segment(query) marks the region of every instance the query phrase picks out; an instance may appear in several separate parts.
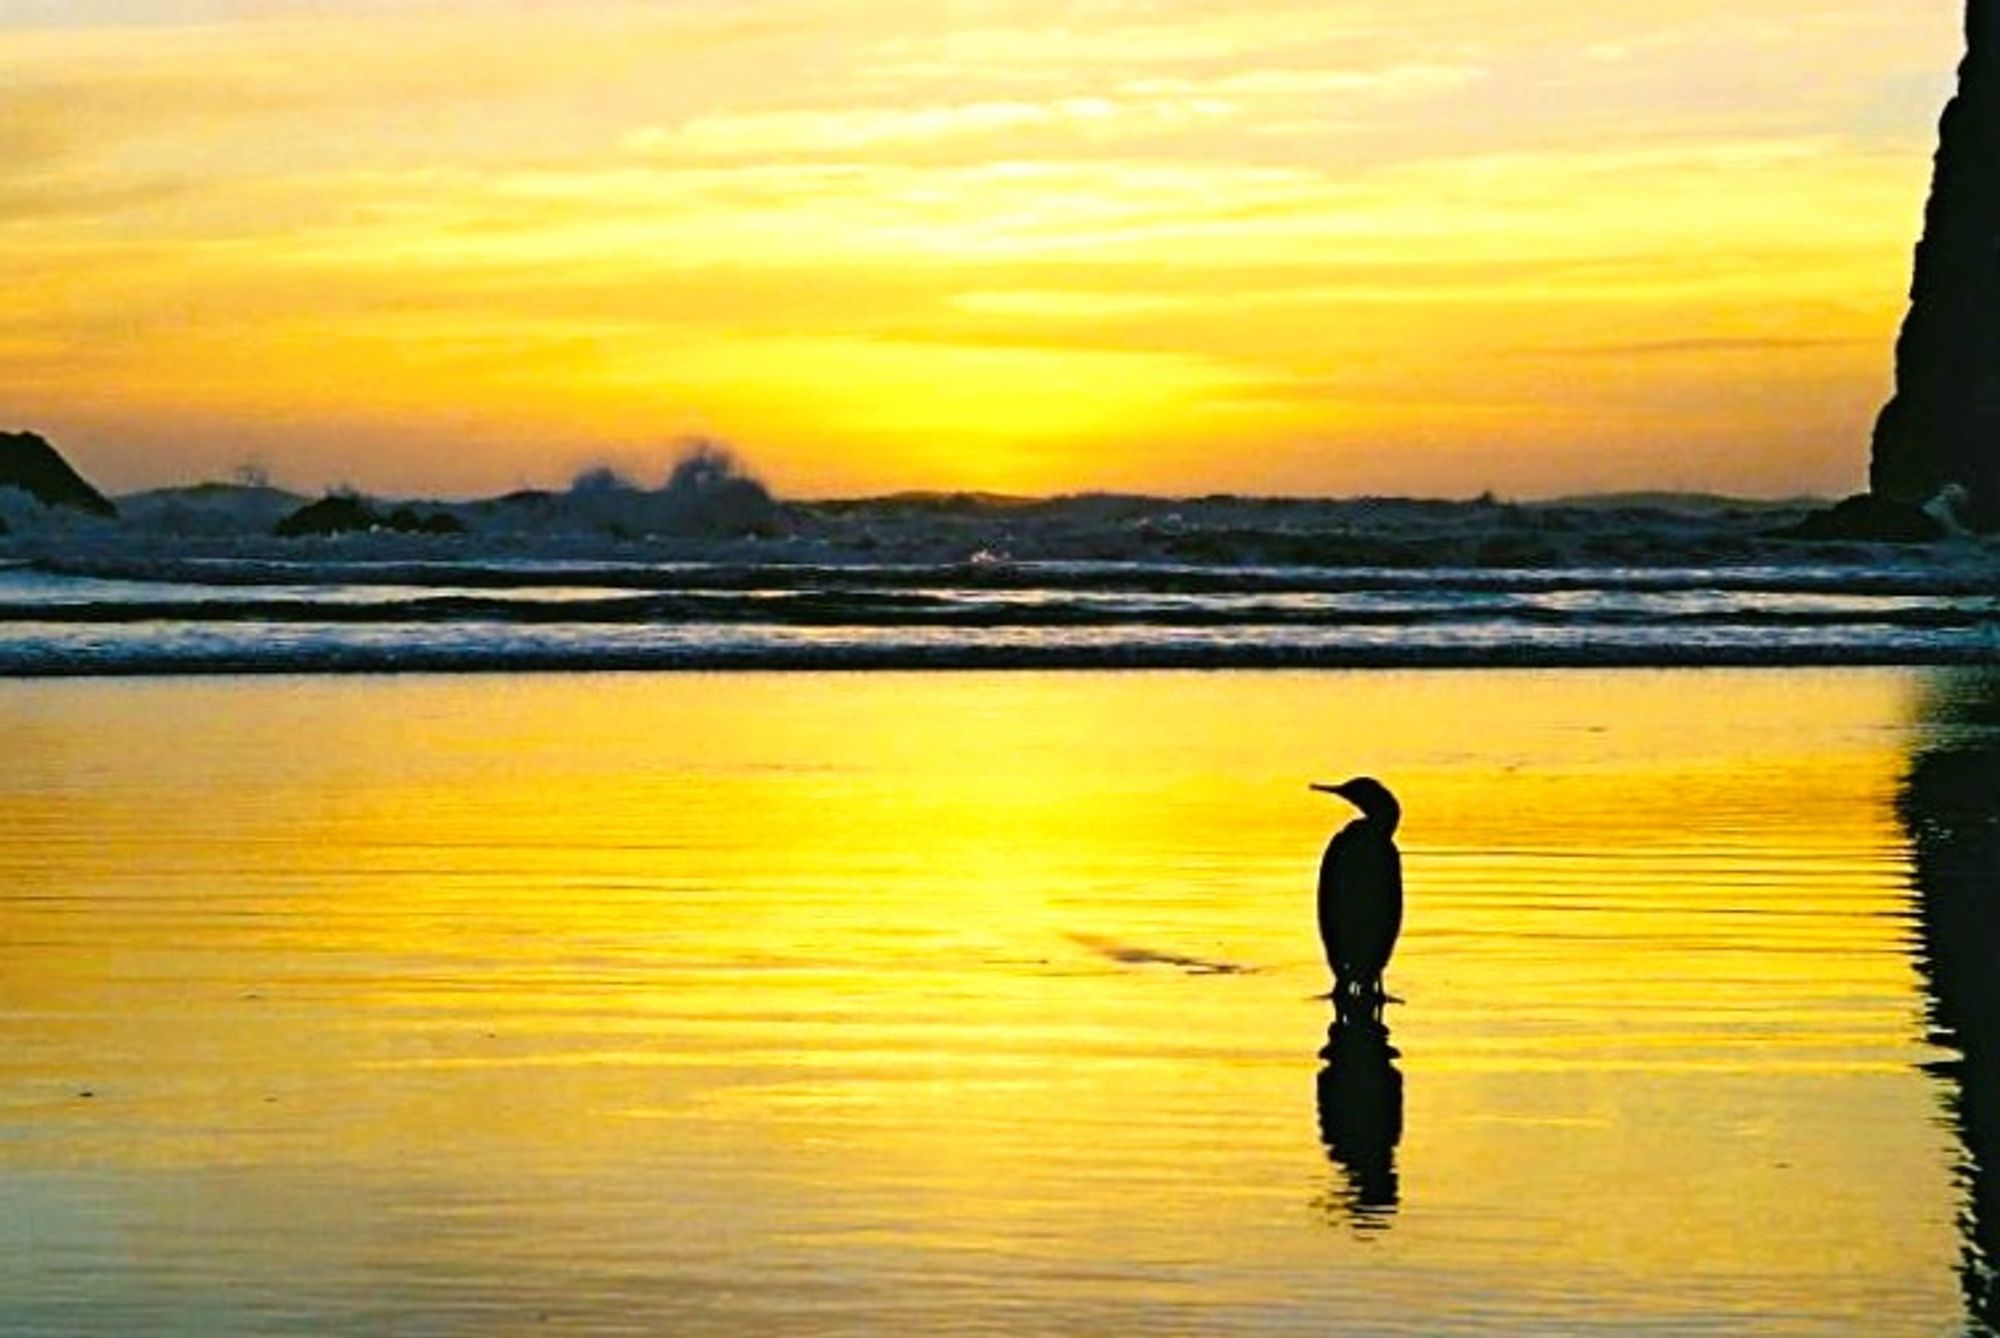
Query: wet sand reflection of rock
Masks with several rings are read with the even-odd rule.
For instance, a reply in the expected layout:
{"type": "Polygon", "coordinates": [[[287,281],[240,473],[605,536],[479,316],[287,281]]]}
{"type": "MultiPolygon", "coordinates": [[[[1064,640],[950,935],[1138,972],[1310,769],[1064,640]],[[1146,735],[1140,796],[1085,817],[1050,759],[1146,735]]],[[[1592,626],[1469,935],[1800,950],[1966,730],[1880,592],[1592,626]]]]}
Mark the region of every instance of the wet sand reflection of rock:
{"type": "Polygon", "coordinates": [[[1984,1331],[2000,1330],[2000,672],[1982,670],[1943,674],[1935,680],[1922,713],[1920,736],[1897,804],[1908,837],[1917,924],[1915,958],[1926,992],[1929,1039],[1955,1056],[1929,1067],[1942,1080],[1941,1101],[1962,1148],[1961,1281],[1969,1318],[1984,1331]]]}

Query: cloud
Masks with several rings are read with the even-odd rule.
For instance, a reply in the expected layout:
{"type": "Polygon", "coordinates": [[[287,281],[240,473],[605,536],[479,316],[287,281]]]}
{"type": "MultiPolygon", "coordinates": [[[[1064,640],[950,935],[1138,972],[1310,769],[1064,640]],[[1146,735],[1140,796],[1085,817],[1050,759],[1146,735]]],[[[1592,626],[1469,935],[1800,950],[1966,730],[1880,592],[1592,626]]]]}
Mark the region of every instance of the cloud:
{"type": "Polygon", "coordinates": [[[1575,346],[1518,350],[1515,356],[1566,360],[1582,358],[1612,358],[1619,359],[1789,352],[1851,348],[1871,345],[1873,341],[1858,337],[1820,338],[1797,336],[1693,336],[1636,342],[1591,344],[1575,346]]]}
{"type": "MultiPolygon", "coordinates": [[[[1124,449],[1138,469],[1147,433],[1202,429],[1296,441],[1431,440],[1442,424],[1488,440],[1503,428],[1654,443],[1729,399],[1714,354],[1749,381],[1809,369],[1818,381],[1785,397],[1822,428],[1836,405],[1858,435],[1903,287],[1927,169],[1925,89],[1956,59],[1956,23],[1881,0],[1802,7],[1771,0],[1293,2],[997,0],[971,8],[925,0],[630,3],[80,3],[0,28],[0,232],[11,274],[0,330],[0,416],[86,415],[113,392],[168,461],[193,433],[143,423],[286,422],[388,460],[403,428],[435,435],[473,420],[534,438],[640,435],[648,422],[696,420],[753,445],[788,487],[835,476],[865,487],[939,483],[954,448],[1002,461],[1124,449]]],[[[1737,404],[1746,424],[1789,443],[1763,409],[1737,404]]]]}

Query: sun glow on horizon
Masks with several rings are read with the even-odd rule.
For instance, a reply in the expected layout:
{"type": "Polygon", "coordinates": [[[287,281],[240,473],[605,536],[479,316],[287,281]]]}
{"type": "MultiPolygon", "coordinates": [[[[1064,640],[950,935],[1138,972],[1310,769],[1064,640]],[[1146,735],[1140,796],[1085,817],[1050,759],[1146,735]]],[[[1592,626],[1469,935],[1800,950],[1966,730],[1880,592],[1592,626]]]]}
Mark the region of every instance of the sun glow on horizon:
{"type": "Polygon", "coordinates": [[[85,2],[0,7],[0,214],[9,300],[0,311],[0,425],[43,429],[112,488],[188,480],[257,456],[284,482],[464,493],[542,480],[695,432],[731,438],[780,491],[804,495],[928,487],[1470,494],[1680,486],[1767,494],[1845,489],[1862,478],[1868,423],[1884,395],[1938,110],[1958,51],[1958,6],[1643,3],[1608,12],[1569,1],[1245,6],[1186,0],[1112,6],[1005,0],[971,9],[915,0],[858,8],[817,0],[461,4],[85,2]]]}

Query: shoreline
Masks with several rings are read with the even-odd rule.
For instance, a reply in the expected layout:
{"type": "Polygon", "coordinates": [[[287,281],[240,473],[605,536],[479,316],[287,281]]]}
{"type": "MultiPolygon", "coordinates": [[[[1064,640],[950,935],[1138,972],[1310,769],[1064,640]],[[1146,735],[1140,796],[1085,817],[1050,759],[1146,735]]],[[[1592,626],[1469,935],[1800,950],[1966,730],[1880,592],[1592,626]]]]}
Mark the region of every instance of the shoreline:
{"type": "Polygon", "coordinates": [[[1026,648],[1004,654],[953,647],[925,655],[904,650],[823,652],[624,651],[601,654],[427,652],[388,648],[318,658],[280,653],[169,657],[123,662],[83,662],[56,656],[23,665],[0,651],[0,681],[254,677],[403,677],[562,674],[725,674],[1130,672],[1413,671],[1518,671],[1667,670],[2000,669],[2000,648],[1936,648],[1921,652],[1828,647],[1823,654],[1645,647],[1621,651],[1520,650],[1502,656],[1478,650],[1349,651],[1213,648],[1093,651],[1072,647],[1026,648]]]}

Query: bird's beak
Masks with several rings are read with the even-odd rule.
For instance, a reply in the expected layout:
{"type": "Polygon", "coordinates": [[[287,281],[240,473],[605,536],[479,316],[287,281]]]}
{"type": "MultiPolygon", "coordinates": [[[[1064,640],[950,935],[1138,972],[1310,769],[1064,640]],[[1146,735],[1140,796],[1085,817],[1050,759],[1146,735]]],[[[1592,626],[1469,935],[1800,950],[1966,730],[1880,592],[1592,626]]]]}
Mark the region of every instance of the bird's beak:
{"type": "Polygon", "coordinates": [[[1312,783],[1308,786],[1311,790],[1339,795],[1344,798],[1346,797],[1343,786],[1334,784],[1320,783],[1312,783]]]}

